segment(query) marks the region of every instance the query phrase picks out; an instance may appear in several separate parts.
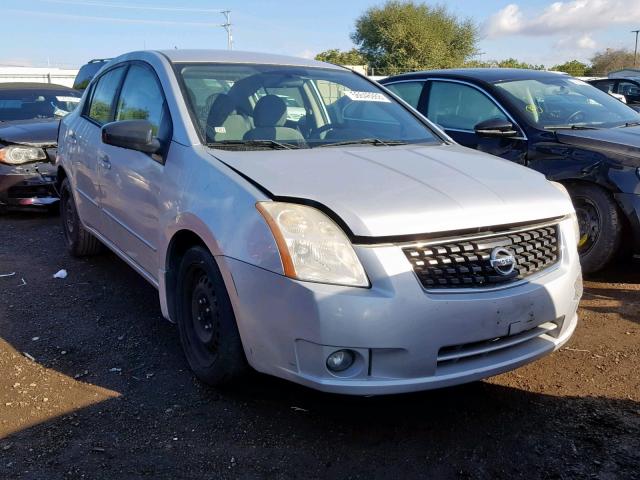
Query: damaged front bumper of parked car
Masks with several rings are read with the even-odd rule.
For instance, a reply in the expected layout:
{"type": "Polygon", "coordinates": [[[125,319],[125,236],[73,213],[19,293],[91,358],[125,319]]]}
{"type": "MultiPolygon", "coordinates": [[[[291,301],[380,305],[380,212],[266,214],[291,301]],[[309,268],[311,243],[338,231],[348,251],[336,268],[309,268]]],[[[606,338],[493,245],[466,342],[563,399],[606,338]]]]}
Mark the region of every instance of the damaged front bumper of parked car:
{"type": "MultiPolygon", "coordinates": [[[[25,146],[25,148],[32,148],[40,152],[41,158],[35,161],[16,164],[7,163],[7,161],[0,161],[0,207],[27,207],[36,206],[47,207],[55,205],[59,199],[55,189],[56,171],[55,163],[56,153],[56,147],[45,148],[25,146]]],[[[0,152],[10,147],[17,147],[11,144],[10,146],[0,147],[0,152]]]]}

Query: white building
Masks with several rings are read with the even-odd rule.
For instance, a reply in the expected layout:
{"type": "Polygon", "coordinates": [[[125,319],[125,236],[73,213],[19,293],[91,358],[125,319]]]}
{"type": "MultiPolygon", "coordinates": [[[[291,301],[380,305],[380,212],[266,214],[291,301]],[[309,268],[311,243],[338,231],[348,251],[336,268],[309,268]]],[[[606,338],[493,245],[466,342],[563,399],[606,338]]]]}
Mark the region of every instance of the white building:
{"type": "Polygon", "coordinates": [[[78,71],[77,69],[64,69],[52,67],[32,67],[10,66],[0,66],[0,83],[17,82],[26,82],[49,83],[63,85],[71,87],[78,71]]]}

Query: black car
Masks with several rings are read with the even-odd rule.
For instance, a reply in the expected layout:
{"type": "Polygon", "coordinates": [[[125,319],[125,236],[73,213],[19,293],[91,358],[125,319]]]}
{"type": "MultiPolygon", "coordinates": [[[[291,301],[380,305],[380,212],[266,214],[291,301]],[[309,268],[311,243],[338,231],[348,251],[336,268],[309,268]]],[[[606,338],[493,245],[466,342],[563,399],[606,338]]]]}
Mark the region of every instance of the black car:
{"type": "Polygon", "coordinates": [[[613,97],[580,80],[559,73],[514,69],[460,69],[410,73],[384,79],[380,82],[439,126],[460,144],[499,156],[532,168],[546,175],[548,179],[561,182],[571,194],[580,226],[581,235],[579,246],[584,272],[600,271],[628,244],[636,256],[640,253],[640,125],[640,114],[613,97]]]}
{"type": "Polygon", "coordinates": [[[73,84],[73,88],[79,91],[85,90],[88,85],[93,78],[103,66],[112,59],[94,59],[91,60],[80,68],[76,76],[73,84]]]}
{"type": "Polygon", "coordinates": [[[82,94],[65,86],[40,83],[0,83],[0,210],[4,210],[8,207],[40,206],[45,207],[53,206],[59,201],[54,187],[56,172],[55,163],[59,119],[67,114],[77,106],[82,94]]]}
{"type": "Polygon", "coordinates": [[[626,103],[635,110],[640,111],[640,77],[632,77],[628,78],[611,78],[591,80],[588,83],[605,92],[610,94],[612,93],[624,96],[626,103]]]}

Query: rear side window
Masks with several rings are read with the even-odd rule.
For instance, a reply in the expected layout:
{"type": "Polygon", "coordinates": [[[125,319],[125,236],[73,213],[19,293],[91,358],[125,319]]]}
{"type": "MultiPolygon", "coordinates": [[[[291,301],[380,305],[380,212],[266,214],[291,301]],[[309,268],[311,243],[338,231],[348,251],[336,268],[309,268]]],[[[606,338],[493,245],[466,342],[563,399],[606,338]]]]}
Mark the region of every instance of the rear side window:
{"type": "Polygon", "coordinates": [[[101,125],[107,123],[112,120],[113,103],[125,69],[124,67],[119,67],[106,73],[99,78],[94,88],[88,112],[88,117],[101,125]]]}
{"type": "Polygon", "coordinates": [[[385,85],[386,87],[399,96],[413,107],[417,109],[423,88],[425,82],[419,81],[415,81],[413,82],[401,82],[393,84],[385,85]]]}
{"type": "Polygon", "coordinates": [[[475,126],[481,122],[492,119],[508,120],[505,115],[490,98],[480,91],[468,85],[452,82],[434,81],[430,90],[427,111],[428,118],[445,129],[452,129],[468,131],[473,131],[475,126]]]}

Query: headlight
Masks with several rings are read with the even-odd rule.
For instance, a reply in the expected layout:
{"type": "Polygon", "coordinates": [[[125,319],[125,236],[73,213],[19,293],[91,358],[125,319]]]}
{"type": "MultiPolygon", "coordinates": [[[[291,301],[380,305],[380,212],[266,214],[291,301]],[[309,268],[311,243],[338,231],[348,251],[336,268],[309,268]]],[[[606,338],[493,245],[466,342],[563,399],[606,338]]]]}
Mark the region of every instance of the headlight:
{"type": "Polygon", "coordinates": [[[369,282],[362,266],[349,240],[342,230],[327,216],[316,208],[292,203],[270,202],[260,202],[255,205],[265,219],[275,238],[282,261],[285,274],[289,277],[307,281],[363,287],[369,287],[369,282]]]}
{"type": "MultiPolygon", "coordinates": [[[[580,231],[579,224],[575,210],[569,215],[574,233],[575,239],[575,244],[579,245],[581,241],[580,231]]],[[[549,182],[553,185],[571,200],[570,194],[569,193],[565,186],[558,182],[549,182]]]]}
{"type": "Polygon", "coordinates": [[[17,165],[32,162],[43,160],[46,160],[47,156],[43,149],[34,147],[22,146],[8,146],[0,149],[0,162],[13,165],[17,165]]]}
{"type": "Polygon", "coordinates": [[[575,237],[575,241],[576,245],[580,245],[581,241],[581,237],[579,223],[577,219],[577,216],[575,212],[574,212],[569,215],[572,225],[575,237]]]}
{"type": "Polygon", "coordinates": [[[558,182],[553,181],[549,182],[566,196],[569,198],[570,198],[569,192],[568,191],[564,185],[558,182]]]}

